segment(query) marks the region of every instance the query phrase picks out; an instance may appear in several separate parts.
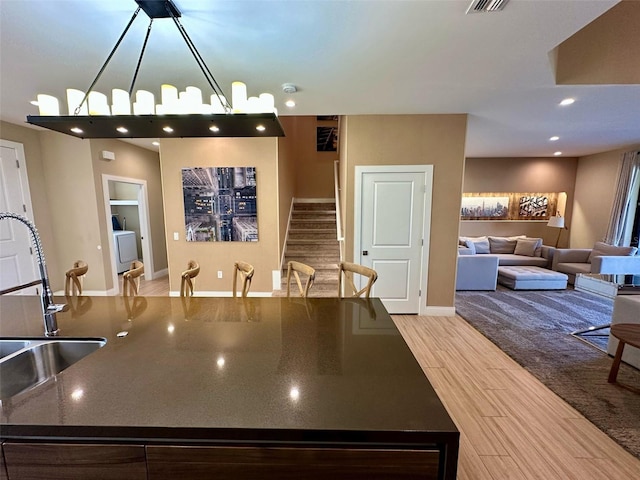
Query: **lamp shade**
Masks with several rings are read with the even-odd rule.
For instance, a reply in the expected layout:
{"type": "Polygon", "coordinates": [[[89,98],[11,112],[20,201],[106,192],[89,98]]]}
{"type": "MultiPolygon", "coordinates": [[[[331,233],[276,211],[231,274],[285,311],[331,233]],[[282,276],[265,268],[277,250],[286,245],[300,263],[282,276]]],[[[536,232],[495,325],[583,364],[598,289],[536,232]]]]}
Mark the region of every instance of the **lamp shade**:
{"type": "Polygon", "coordinates": [[[564,217],[558,216],[552,216],[551,218],[550,216],[547,226],[557,228],[564,228],[565,224],[564,219],[564,217]]]}

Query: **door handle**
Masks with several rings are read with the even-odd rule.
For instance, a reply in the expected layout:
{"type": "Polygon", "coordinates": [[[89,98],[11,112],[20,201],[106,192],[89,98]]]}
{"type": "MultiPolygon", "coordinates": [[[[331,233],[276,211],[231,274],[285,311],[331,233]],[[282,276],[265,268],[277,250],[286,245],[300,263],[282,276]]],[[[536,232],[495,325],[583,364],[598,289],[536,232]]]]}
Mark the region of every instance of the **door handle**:
{"type": "Polygon", "coordinates": [[[369,252],[368,254],[368,250],[367,252],[366,250],[362,252],[363,257],[364,256],[368,256],[369,252]]]}

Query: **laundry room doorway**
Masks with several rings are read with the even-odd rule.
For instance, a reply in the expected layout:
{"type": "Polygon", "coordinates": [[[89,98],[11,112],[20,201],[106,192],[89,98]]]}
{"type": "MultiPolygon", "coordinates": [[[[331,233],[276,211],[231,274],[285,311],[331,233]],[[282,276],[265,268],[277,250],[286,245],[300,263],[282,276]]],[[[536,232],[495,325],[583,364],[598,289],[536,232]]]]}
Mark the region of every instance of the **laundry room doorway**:
{"type": "Polygon", "coordinates": [[[145,266],[144,278],[151,281],[154,277],[153,252],[150,231],[147,189],[147,185],[145,180],[114,176],[104,174],[102,177],[108,235],[110,241],[108,245],[110,255],[114,290],[119,293],[119,286],[118,275],[129,269],[132,260],[141,260],[145,266]]]}

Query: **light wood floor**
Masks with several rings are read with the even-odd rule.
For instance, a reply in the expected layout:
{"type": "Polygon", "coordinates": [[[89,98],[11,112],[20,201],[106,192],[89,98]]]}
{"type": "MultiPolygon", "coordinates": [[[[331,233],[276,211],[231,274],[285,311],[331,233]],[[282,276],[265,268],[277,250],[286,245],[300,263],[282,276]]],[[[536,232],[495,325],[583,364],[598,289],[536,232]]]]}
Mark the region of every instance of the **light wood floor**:
{"type": "MultiPolygon", "coordinates": [[[[460,317],[433,317],[392,315],[395,322],[461,433],[458,480],[504,480],[508,479],[565,480],[640,480],[640,461],[628,453],[509,357],[460,317]]],[[[167,296],[169,291],[168,276],[152,281],[141,281],[140,290],[143,296],[167,296]]]]}
{"type": "Polygon", "coordinates": [[[430,317],[393,315],[394,320],[461,433],[458,480],[546,479],[571,480],[623,480],[640,479],[640,461],[628,453],[509,357],[460,317],[430,317]]]}

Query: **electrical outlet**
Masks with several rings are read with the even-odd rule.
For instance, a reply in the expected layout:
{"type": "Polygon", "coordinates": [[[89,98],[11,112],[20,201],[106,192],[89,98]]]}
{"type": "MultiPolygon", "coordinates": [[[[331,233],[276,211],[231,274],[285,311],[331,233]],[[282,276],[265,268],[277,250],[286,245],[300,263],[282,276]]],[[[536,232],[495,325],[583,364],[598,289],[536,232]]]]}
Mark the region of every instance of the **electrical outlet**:
{"type": "Polygon", "coordinates": [[[222,271],[218,271],[217,273],[218,279],[222,279],[223,277],[223,273],[222,271]]]}
{"type": "Polygon", "coordinates": [[[179,240],[179,232],[174,232],[173,234],[173,238],[175,241],[179,240]]]}

